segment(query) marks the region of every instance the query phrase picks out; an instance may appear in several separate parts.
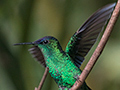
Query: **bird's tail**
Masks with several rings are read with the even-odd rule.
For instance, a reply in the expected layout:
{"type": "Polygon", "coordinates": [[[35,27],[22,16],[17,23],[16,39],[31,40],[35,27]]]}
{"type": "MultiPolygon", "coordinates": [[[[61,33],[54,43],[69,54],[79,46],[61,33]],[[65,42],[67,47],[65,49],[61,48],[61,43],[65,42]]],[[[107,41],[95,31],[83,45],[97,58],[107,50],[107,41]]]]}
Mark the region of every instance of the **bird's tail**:
{"type": "Polygon", "coordinates": [[[88,87],[88,85],[84,82],[81,88],[77,90],[92,90],[92,89],[88,87]]]}
{"type": "Polygon", "coordinates": [[[87,86],[87,90],[92,90],[92,89],[87,86]]]}
{"type": "MultiPolygon", "coordinates": [[[[85,82],[80,89],[77,90],[93,90],[87,86],[85,82]]],[[[64,87],[59,87],[59,90],[72,90],[70,88],[64,87]]]]}

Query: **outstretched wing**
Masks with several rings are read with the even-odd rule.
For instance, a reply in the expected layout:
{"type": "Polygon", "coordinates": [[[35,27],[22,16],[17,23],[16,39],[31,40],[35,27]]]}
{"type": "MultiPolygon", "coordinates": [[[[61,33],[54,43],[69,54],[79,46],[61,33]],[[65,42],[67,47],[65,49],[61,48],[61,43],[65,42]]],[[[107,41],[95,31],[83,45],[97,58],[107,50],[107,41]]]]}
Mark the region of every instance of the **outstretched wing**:
{"type": "Polygon", "coordinates": [[[68,43],[68,46],[67,44],[65,52],[69,54],[74,61],[75,65],[76,64],[79,68],[82,63],[84,59],[84,58],[91,48],[95,42],[97,38],[99,35],[99,34],[103,29],[111,15],[112,11],[113,12],[115,5],[115,3],[111,4],[105,6],[94,13],[82,26],[78,31],[76,31],[74,35],[73,35],[68,43]]]}
{"type": "Polygon", "coordinates": [[[34,46],[29,49],[30,52],[36,60],[40,62],[45,68],[46,66],[46,65],[44,57],[41,51],[38,47],[39,46],[34,46]]]}

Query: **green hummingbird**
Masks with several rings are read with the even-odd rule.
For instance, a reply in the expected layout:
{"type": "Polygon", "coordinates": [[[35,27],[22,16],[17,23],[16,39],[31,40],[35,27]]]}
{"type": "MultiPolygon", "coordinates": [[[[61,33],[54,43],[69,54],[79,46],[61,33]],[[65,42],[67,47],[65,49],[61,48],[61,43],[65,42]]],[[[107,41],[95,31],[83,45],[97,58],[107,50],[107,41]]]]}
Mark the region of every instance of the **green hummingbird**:
{"type": "MultiPolygon", "coordinates": [[[[97,39],[100,33],[103,29],[110,17],[113,11],[116,4],[114,2],[113,4],[109,4],[98,10],[90,17],[89,18],[74,34],[70,39],[67,45],[65,50],[63,50],[58,40],[55,38],[51,36],[46,36],[38,40],[33,42],[21,43],[13,44],[15,45],[19,45],[30,44],[34,46],[28,50],[32,53],[34,58],[36,58],[44,67],[48,67],[50,75],[51,75],[57,84],[59,88],[59,90],[70,90],[70,89],[78,78],[78,77],[81,73],[80,67],[82,63],[84,60],[84,58],[87,54],[97,39]]],[[[79,90],[91,90],[86,84],[85,82],[79,90]]]]}

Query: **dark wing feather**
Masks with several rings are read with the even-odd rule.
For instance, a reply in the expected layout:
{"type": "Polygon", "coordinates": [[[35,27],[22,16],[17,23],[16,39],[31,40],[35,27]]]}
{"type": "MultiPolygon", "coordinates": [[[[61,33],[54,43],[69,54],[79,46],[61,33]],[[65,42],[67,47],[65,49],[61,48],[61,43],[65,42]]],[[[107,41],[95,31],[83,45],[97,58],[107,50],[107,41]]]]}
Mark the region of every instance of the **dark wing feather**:
{"type": "Polygon", "coordinates": [[[75,65],[76,64],[79,68],[82,63],[84,59],[84,58],[91,48],[95,42],[100,33],[106,24],[106,23],[110,17],[112,12],[113,12],[114,6],[115,8],[115,3],[111,4],[105,6],[94,13],[82,26],[79,30],[75,32],[75,34],[71,37],[70,41],[69,41],[67,46],[65,52],[69,54],[74,61],[75,65]]]}
{"type": "Polygon", "coordinates": [[[30,52],[36,60],[40,62],[45,68],[46,66],[46,65],[44,57],[41,51],[38,47],[39,46],[34,46],[32,47],[27,51],[31,51],[30,52]]]}

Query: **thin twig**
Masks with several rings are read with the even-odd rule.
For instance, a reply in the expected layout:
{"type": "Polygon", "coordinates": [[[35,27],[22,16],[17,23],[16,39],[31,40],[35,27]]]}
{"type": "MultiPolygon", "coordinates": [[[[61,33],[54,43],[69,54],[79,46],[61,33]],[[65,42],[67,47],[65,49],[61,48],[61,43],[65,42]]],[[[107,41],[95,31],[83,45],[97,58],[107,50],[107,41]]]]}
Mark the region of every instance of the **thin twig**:
{"type": "Polygon", "coordinates": [[[47,68],[46,66],[44,74],[40,83],[37,89],[35,86],[35,90],[41,90],[41,89],[46,78],[49,70],[48,66],[47,68]]]}
{"type": "Polygon", "coordinates": [[[111,33],[116,21],[117,21],[118,15],[119,17],[120,7],[120,0],[118,0],[117,4],[114,10],[110,20],[102,37],[97,47],[89,61],[84,69],[79,77],[79,81],[81,82],[76,81],[75,83],[70,90],[76,90],[81,87],[87,77],[95,64],[97,60],[101,54],[106,44],[111,33]]]}

